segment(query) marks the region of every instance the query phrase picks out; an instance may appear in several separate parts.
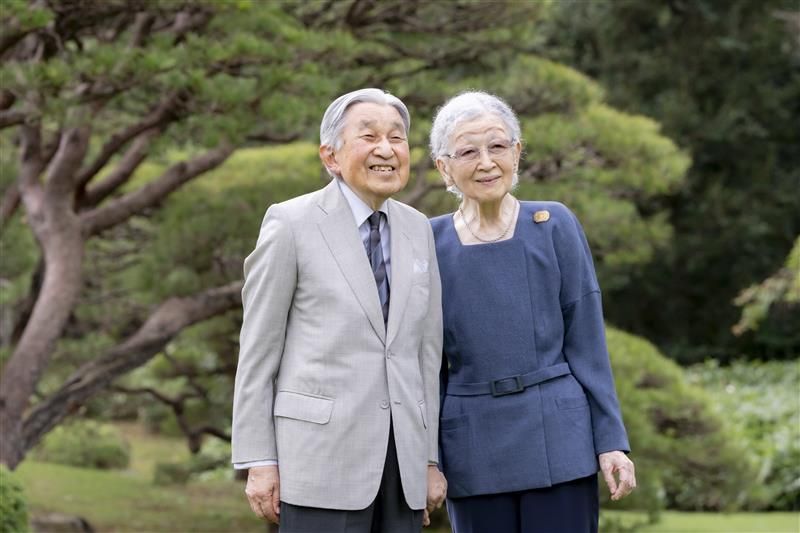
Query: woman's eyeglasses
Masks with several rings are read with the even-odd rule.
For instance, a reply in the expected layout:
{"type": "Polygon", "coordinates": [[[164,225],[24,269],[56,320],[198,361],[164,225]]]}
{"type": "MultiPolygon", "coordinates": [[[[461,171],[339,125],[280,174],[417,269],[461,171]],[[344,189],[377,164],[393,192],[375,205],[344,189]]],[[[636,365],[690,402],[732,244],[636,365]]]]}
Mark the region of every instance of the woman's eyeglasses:
{"type": "Polygon", "coordinates": [[[502,157],[508,154],[512,146],[511,141],[491,141],[488,145],[481,147],[468,146],[460,148],[451,154],[443,154],[446,156],[458,162],[470,162],[478,160],[482,152],[485,150],[490,158],[495,158],[502,157]]]}

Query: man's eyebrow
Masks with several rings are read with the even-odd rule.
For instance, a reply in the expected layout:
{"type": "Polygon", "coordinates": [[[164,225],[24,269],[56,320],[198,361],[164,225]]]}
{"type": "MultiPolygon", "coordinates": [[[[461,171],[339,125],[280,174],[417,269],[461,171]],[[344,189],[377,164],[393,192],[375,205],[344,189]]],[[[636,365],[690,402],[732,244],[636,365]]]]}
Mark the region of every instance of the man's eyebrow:
{"type": "MultiPolygon", "coordinates": [[[[362,120],[358,123],[360,128],[371,128],[375,126],[376,122],[375,120],[362,120]]],[[[391,123],[393,129],[400,129],[404,131],[404,125],[400,122],[395,121],[391,123]]]]}

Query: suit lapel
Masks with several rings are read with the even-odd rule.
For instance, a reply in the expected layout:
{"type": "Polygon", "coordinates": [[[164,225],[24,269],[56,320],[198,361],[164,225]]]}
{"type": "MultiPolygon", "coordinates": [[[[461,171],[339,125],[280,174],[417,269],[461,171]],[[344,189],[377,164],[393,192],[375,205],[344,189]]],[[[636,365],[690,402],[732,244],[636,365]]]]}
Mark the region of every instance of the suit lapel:
{"type": "Polygon", "coordinates": [[[372,327],[381,340],[385,342],[386,332],[374,277],[367,258],[363,243],[359,236],[352,213],[336,182],[332,180],[330,184],[324,188],[319,206],[327,215],[317,224],[326,243],[338,266],[365,313],[372,327]]]}
{"type": "Polygon", "coordinates": [[[406,233],[401,210],[394,205],[394,201],[390,200],[388,204],[391,239],[391,268],[390,301],[389,314],[387,328],[387,345],[389,345],[397,334],[400,327],[411,287],[412,273],[413,249],[410,239],[406,233]]]}

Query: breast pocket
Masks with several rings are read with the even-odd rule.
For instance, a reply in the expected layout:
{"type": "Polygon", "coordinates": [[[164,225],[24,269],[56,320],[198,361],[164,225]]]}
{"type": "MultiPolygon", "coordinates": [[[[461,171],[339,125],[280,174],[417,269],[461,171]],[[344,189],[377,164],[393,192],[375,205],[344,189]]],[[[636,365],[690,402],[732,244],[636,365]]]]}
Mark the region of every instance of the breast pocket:
{"type": "Polygon", "coordinates": [[[274,407],[274,416],[294,419],[319,424],[327,424],[330,420],[332,413],[334,403],[334,399],[290,391],[281,390],[276,396],[274,407]]]}

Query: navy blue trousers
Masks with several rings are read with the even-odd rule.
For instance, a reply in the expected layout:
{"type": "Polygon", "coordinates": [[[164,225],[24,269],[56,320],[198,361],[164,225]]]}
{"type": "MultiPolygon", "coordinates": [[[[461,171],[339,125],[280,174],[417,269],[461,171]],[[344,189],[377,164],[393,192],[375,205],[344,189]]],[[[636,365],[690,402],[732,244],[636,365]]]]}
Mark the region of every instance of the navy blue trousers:
{"type": "Polygon", "coordinates": [[[447,508],[453,533],[598,533],[599,504],[597,475],[587,477],[555,485],[551,487],[516,492],[447,499],[447,508]]]}

